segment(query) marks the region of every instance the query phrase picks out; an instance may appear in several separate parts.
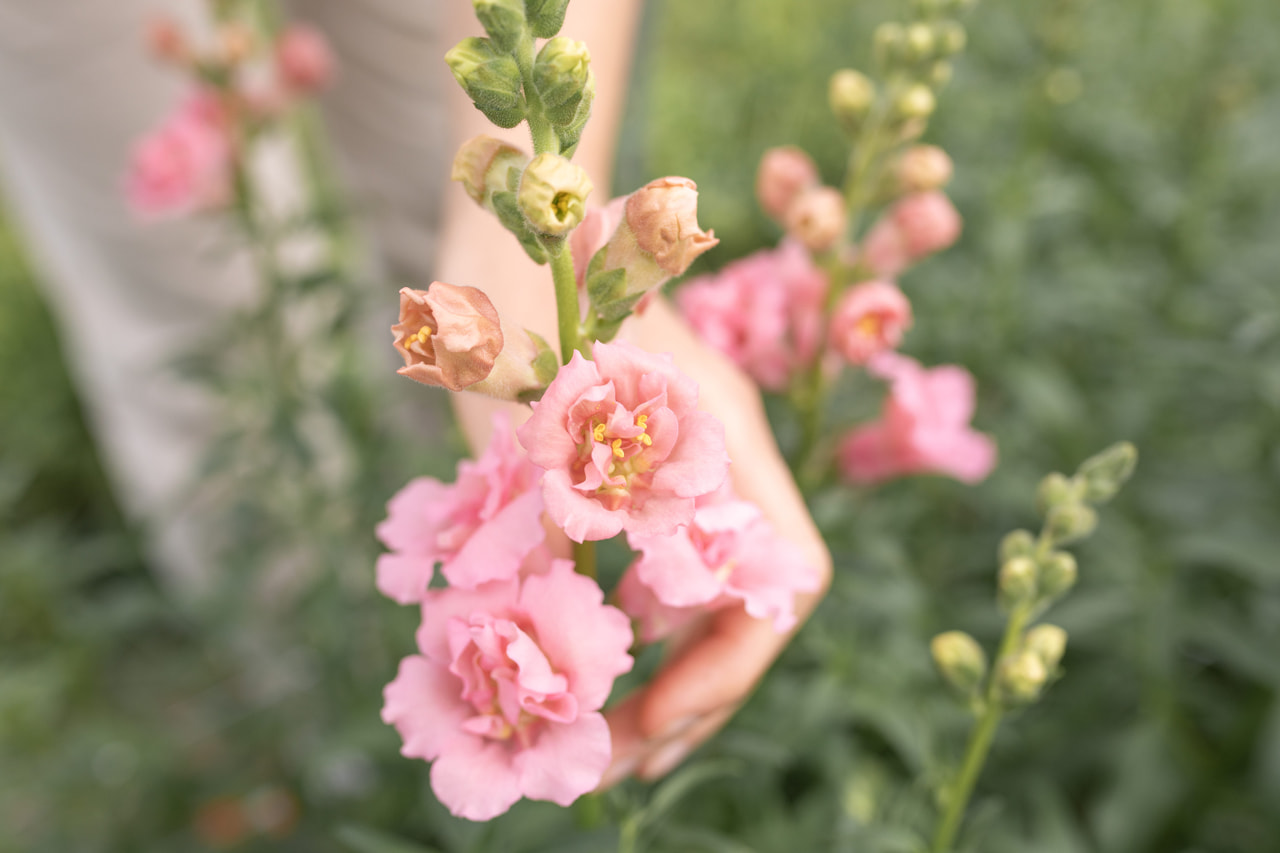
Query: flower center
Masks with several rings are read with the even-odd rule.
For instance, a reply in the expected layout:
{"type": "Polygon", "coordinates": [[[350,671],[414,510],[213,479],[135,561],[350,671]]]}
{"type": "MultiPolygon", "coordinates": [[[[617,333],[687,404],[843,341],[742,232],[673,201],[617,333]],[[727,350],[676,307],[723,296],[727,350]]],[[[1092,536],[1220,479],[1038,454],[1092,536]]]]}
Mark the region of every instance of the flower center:
{"type": "Polygon", "coordinates": [[[867,314],[858,321],[855,327],[855,332],[860,335],[867,338],[876,338],[880,335],[883,324],[881,317],[875,314],[867,314]]]}

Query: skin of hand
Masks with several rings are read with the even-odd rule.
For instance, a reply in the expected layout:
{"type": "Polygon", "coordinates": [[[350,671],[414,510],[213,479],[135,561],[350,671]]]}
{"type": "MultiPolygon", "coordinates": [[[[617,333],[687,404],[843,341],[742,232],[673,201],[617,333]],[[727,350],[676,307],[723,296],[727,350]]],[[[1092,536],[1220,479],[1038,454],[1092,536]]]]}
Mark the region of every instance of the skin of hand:
{"type": "MultiPolygon", "coordinates": [[[[791,638],[774,632],[770,621],[752,619],[739,607],[713,612],[674,643],[665,662],[650,683],[632,693],[607,713],[613,740],[613,763],[600,786],[605,789],[631,773],[649,780],[666,774],[730,718],[791,638]]],[[[778,530],[787,532],[822,575],[820,591],[798,597],[796,604],[800,623],[810,614],[831,581],[831,559],[773,438],[756,386],[721,354],[703,345],[665,300],[655,299],[643,315],[629,319],[621,336],[650,351],[673,353],[677,365],[700,384],[700,407],[724,422],[734,488],[742,498],[755,502],[778,530]]],[[[520,317],[523,325],[555,344],[557,324],[549,270],[535,266],[493,217],[473,203],[456,183],[446,190],[445,224],[437,270],[440,281],[483,288],[503,316],[520,317]]],[[[601,205],[610,198],[604,177],[610,174],[641,0],[577,0],[571,3],[563,34],[588,43],[598,84],[594,112],[574,160],[595,180],[594,202],[601,205]]],[[[459,423],[473,448],[482,448],[488,443],[492,412],[506,407],[518,423],[528,417],[528,408],[465,392],[452,397],[459,423]]],[[[503,138],[532,151],[527,135],[492,127],[456,86],[448,92],[453,147],[480,133],[503,138]]],[[[481,31],[467,3],[455,3],[448,24],[448,45],[481,31]]],[[[568,541],[560,533],[552,547],[567,556],[568,541]]]]}

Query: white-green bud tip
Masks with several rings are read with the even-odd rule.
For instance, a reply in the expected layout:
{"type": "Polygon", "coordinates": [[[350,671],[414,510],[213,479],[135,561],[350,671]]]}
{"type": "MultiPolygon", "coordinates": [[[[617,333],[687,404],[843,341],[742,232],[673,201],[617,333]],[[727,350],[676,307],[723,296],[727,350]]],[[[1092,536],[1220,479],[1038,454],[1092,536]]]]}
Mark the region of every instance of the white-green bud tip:
{"type": "Polygon", "coordinates": [[[1024,640],[1024,649],[1038,657],[1044,666],[1047,673],[1052,674],[1056,672],[1065,652],[1068,636],[1065,630],[1055,625],[1049,624],[1040,624],[1028,631],[1024,640]]]}
{"type": "Polygon", "coordinates": [[[998,588],[1002,602],[1010,606],[1033,599],[1037,593],[1038,571],[1036,563],[1029,557],[1014,557],[1003,564],[1000,569],[998,579],[998,588]]]}
{"type": "Polygon", "coordinates": [[[1041,515],[1045,515],[1056,506],[1080,502],[1082,491],[1082,483],[1059,472],[1054,472],[1045,476],[1038,485],[1036,495],[1037,508],[1041,515]]]}
{"type": "Polygon", "coordinates": [[[1027,650],[1023,650],[1002,660],[998,671],[998,683],[1000,694],[1007,704],[1016,706],[1030,703],[1036,699],[1049,677],[1049,671],[1039,656],[1027,650]]]}
{"type": "Polygon", "coordinates": [[[1047,599],[1057,598],[1072,588],[1076,583],[1078,576],[1078,566],[1074,555],[1064,551],[1056,551],[1049,554],[1041,563],[1039,569],[1039,593],[1047,599]]]}
{"type": "Polygon", "coordinates": [[[962,694],[968,695],[974,693],[980,686],[986,674],[987,668],[986,655],[978,643],[967,633],[960,631],[949,631],[935,636],[931,642],[931,650],[934,662],[939,671],[949,684],[962,694]]]}
{"type": "Polygon", "coordinates": [[[1054,544],[1061,545],[1087,537],[1096,529],[1098,519],[1097,514],[1091,507],[1081,503],[1064,503],[1051,508],[1048,513],[1046,523],[1047,535],[1054,544]]]}
{"type": "Polygon", "coordinates": [[[1115,495],[1134,472],[1137,461],[1137,451],[1135,446],[1128,442],[1121,442],[1110,447],[1082,463],[1076,476],[1083,482],[1083,498],[1092,503],[1105,502],[1115,495]]]}

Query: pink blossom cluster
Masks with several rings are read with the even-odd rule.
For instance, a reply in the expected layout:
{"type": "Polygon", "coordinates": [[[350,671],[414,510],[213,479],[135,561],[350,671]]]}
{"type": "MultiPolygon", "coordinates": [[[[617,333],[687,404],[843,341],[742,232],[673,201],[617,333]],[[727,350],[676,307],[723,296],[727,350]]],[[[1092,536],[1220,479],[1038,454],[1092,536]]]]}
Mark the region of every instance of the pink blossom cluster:
{"type": "Polygon", "coordinates": [[[160,19],[150,27],[148,38],[153,55],[184,70],[197,85],[158,126],[140,138],[133,147],[125,181],[125,196],[130,207],[141,217],[179,216],[227,205],[233,197],[233,170],[246,136],[261,122],[280,114],[299,98],[310,95],[327,85],[334,73],[334,61],[326,39],[317,31],[302,24],[285,27],[268,57],[274,72],[267,80],[238,73],[252,55],[252,34],[238,27],[223,28],[218,48],[202,53],[195,52],[172,20],[160,19]],[[210,79],[226,81],[211,85],[210,79]]]}
{"type": "MultiPolygon", "coordinates": [[[[377,587],[392,600],[421,607],[416,654],[405,658],[385,694],[383,717],[403,738],[403,755],[432,762],[431,783],[439,799],[457,816],[486,821],[524,797],[567,804],[598,786],[611,760],[610,729],[601,711],[616,678],[632,667],[633,619],[644,643],[661,639],[665,608],[676,612],[681,624],[714,609],[737,605],[784,633],[795,625],[795,594],[819,588],[819,576],[796,547],[777,534],[754,505],[733,496],[726,484],[729,465],[721,422],[697,409],[698,387],[664,355],[656,355],[626,343],[594,343],[591,360],[577,353],[558,372],[517,431],[505,416],[496,417],[490,446],[476,459],[461,462],[452,485],[427,477],[414,479],[392,498],[376,534],[389,550],[377,560],[377,587]],[[616,592],[617,607],[604,603],[604,591],[566,560],[553,559],[547,540],[548,525],[577,542],[605,539],[624,531],[638,558],[616,592]],[[447,585],[432,583],[438,565],[447,585]]],[[[402,312],[418,311],[412,299],[402,312]]]]}

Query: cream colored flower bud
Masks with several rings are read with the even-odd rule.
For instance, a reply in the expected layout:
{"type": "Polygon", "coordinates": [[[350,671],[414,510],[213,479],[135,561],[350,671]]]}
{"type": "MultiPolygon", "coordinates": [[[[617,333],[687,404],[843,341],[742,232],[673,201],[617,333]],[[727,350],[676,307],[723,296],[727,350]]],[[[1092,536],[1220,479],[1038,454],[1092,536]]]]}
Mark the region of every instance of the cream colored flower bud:
{"type": "Polygon", "coordinates": [[[1037,585],[1038,569],[1036,564],[1030,557],[1016,557],[1001,565],[998,578],[998,587],[1001,599],[1008,607],[1033,599],[1037,593],[1037,585]]]}
{"type": "Polygon", "coordinates": [[[930,67],[928,75],[928,81],[934,88],[939,89],[946,86],[951,81],[953,74],[953,68],[951,63],[945,60],[939,60],[930,67]]]}
{"type": "Polygon", "coordinates": [[[1047,535],[1054,543],[1060,545],[1089,536],[1096,528],[1098,519],[1097,514],[1091,507],[1080,503],[1058,504],[1050,510],[1046,520],[1047,535]]]}
{"type": "Polygon", "coordinates": [[[960,631],[950,631],[935,636],[931,642],[931,651],[935,665],[946,680],[958,691],[963,694],[971,694],[979,688],[986,674],[987,668],[987,661],[985,653],[979,644],[967,633],[960,631]]]}
{"type": "Polygon", "coordinates": [[[1015,530],[1006,535],[1001,542],[999,550],[999,556],[1002,564],[1016,557],[1029,557],[1035,552],[1036,540],[1033,534],[1026,530],[1015,530]]]}
{"type": "Polygon", "coordinates": [[[914,145],[903,153],[897,164],[897,174],[899,189],[905,193],[935,190],[940,189],[950,182],[953,172],[952,160],[943,149],[933,145],[914,145]]]}
{"type": "Polygon", "coordinates": [[[1035,700],[1049,677],[1049,672],[1040,657],[1029,651],[1024,650],[1002,660],[998,672],[998,684],[1002,698],[1010,705],[1020,705],[1027,704],[1035,700]]]}
{"type": "Polygon", "coordinates": [[[937,23],[936,38],[940,51],[948,55],[959,53],[965,49],[967,42],[967,36],[965,28],[959,22],[952,20],[945,20],[937,23]]]}
{"type": "Polygon", "coordinates": [[[1081,483],[1058,472],[1054,472],[1045,476],[1037,486],[1036,501],[1038,510],[1042,515],[1059,505],[1079,502],[1082,492],[1081,483]]]}
{"type": "Polygon", "coordinates": [[[886,22],[879,25],[874,32],[873,41],[873,50],[878,64],[882,67],[886,67],[902,56],[905,49],[906,31],[901,25],[895,22],[886,22]]]}
{"type": "Polygon", "coordinates": [[[513,169],[523,171],[529,161],[528,155],[510,144],[489,136],[480,135],[464,143],[457,153],[452,164],[451,180],[458,181],[473,200],[483,205],[493,192],[509,190],[508,173],[513,169]]]}
{"type": "Polygon", "coordinates": [[[1065,652],[1068,636],[1065,630],[1055,625],[1049,624],[1042,624],[1034,627],[1027,633],[1024,642],[1024,649],[1039,657],[1049,675],[1055,673],[1065,652]]]}
{"type": "Polygon", "coordinates": [[[1054,551],[1040,563],[1039,586],[1039,593],[1047,599],[1057,598],[1074,586],[1078,577],[1078,565],[1073,555],[1063,551],[1054,551]]]}
{"type": "Polygon", "coordinates": [[[867,114],[875,100],[876,92],[874,84],[864,73],[851,69],[843,69],[834,73],[830,79],[828,91],[830,108],[839,121],[849,129],[856,127],[867,114]]]}
{"type": "Polygon", "coordinates": [[[896,110],[900,116],[910,119],[914,118],[919,119],[928,118],[934,111],[936,107],[936,99],[932,91],[928,86],[921,84],[914,84],[901,93],[895,103],[896,110]]]}
{"type": "Polygon", "coordinates": [[[585,43],[564,37],[557,37],[548,41],[539,52],[534,68],[534,83],[545,108],[549,111],[549,116],[555,124],[568,124],[571,120],[591,74],[591,57],[585,43]]]}
{"type": "Polygon", "coordinates": [[[937,46],[937,42],[933,28],[921,21],[908,26],[905,32],[904,45],[906,55],[913,60],[919,61],[927,58],[933,54],[937,46]]]}
{"type": "Polygon", "coordinates": [[[585,214],[585,203],[594,186],[583,169],[562,156],[548,152],[535,157],[526,168],[521,179],[517,199],[522,212],[532,227],[539,232],[555,236],[567,234],[581,222],[585,214]]]}

